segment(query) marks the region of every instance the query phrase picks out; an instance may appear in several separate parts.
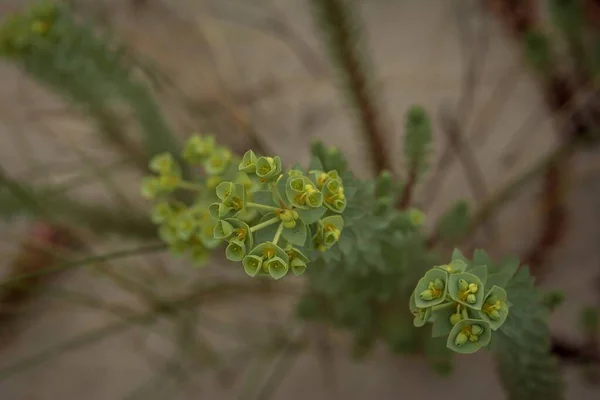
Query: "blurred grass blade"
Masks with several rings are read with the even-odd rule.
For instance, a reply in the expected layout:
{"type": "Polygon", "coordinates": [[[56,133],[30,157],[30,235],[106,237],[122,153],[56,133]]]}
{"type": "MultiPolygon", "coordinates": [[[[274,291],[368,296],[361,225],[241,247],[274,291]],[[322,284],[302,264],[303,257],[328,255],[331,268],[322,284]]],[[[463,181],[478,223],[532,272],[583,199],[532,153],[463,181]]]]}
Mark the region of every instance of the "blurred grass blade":
{"type": "Polygon", "coordinates": [[[123,250],[111,253],[91,257],[81,260],[63,263],[26,274],[9,279],[0,282],[0,287],[11,285],[31,278],[50,273],[54,273],[73,268],[85,266],[95,263],[109,261],[121,258],[131,257],[132,256],[151,253],[164,250],[167,246],[162,243],[154,244],[143,246],[132,249],[123,250]]]}

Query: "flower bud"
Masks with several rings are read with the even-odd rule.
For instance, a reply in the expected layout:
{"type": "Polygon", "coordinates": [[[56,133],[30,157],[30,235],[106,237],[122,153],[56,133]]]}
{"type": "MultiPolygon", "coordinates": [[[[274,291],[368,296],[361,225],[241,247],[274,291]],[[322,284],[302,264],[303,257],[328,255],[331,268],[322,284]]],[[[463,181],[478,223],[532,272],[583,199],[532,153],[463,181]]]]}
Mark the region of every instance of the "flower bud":
{"type": "Polygon", "coordinates": [[[495,321],[499,320],[500,319],[500,315],[498,311],[494,309],[488,314],[490,318],[491,319],[495,321]]]}
{"type": "Polygon", "coordinates": [[[472,325],[471,327],[471,331],[473,335],[479,335],[483,332],[483,328],[479,325],[472,325]]]}
{"type": "Polygon", "coordinates": [[[434,298],[433,292],[430,290],[424,290],[419,295],[421,299],[428,301],[433,300],[434,298]]]}
{"type": "Polygon", "coordinates": [[[284,221],[283,224],[284,228],[291,229],[295,227],[296,226],[296,222],[295,220],[291,220],[289,221],[284,221]]]}
{"type": "Polygon", "coordinates": [[[279,217],[281,221],[285,222],[294,221],[294,217],[292,211],[290,210],[285,210],[279,214],[279,217]]]}
{"type": "Polygon", "coordinates": [[[472,304],[476,303],[477,300],[475,295],[473,294],[469,294],[466,299],[467,303],[472,304]]]}
{"type": "Polygon", "coordinates": [[[444,287],[444,282],[441,278],[437,278],[433,283],[434,288],[438,290],[442,290],[444,287]]]}
{"type": "Polygon", "coordinates": [[[459,313],[455,313],[450,316],[450,321],[452,325],[455,325],[463,319],[461,314],[459,313]]]}
{"type": "Polygon", "coordinates": [[[473,283],[472,283],[468,285],[468,290],[472,293],[474,294],[477,293],[478,289],[478,285],[473,283]]]}
{"type": "Polygon", "coordinates": [[[494,293],[487,298],[486,303],[491,305],[495,304],[498,300],[496,295],[494,293]]]}
{"type": "Polygon", "coordinates": [[[467,290],[469,286],[466,280],[462,279],[460,279],[458,283],[459,289],[462,290],[467,290]]]}
{"type": "Polygon", "coordinates": [[[460,347],[468,341],[468,337],[465,333],[461,332],[460,332],[455,339],[454,344],[455,342],[455,345],[460,347]]]}

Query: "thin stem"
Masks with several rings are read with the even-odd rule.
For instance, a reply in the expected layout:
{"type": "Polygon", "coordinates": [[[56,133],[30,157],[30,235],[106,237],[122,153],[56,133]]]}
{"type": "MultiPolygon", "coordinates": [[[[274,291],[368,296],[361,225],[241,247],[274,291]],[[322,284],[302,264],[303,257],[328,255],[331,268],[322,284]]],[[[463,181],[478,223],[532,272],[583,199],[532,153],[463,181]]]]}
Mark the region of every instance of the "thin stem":
{"type": "Polygon", "coordinates": [[[447,308],[454,306],[454,302],[448,302],[450,303],[446,303],[438,305],[432,307],[432,311],[436,311],[447,308]]]}
{"type": "Polygon", "coordinates": [[[268,211],[276,212],[280,210],[280,208],[275,207],[261,204],[257,203],[249,202],[245,205],[249,208],[254,208],[263,210],[268,211]]]}
{"type": "Polygon", "coordinates": [[[273,218],[263,222],[251,227],[250,230],[250,232],[255,232],[259,230],[274,224],[281,220],[277,217],[273,217],[273,218]]]}
{"type": "Polygon", "coordinates": [[[89,257],[85,259],[62,263],[45,268],[0,281],[0,287],[11,285],[32,278],[50,273],[54,273],[73,268],[85,266],[95,263],[103,262],[121,258],[123,258],[166,250],[166,245],[162,243],[156,244],[148,245],[132,249],[124,250],[106,254],[89,257]]]}
{"type": "Polygon", "coordinates": [[[273,241],[273,242],[276,246],[278,242],[283,231],[284,226],[282,221],[278,228],[275,234],[273,241]]]}
{"type": "Polygon", "coordinates": [[[466,308],[465,306],[462,310],[462,315],[463,319],[467,319],[469,318],[468,313],[466,308]]]}
{"type": "Polygon", "coordinates": [[[196,184],[191,182],[184,181],[180,181],[178,185],[179,188],[186,189],[194,191],[204,191],[207,189],[201,185],[196,184]]]}

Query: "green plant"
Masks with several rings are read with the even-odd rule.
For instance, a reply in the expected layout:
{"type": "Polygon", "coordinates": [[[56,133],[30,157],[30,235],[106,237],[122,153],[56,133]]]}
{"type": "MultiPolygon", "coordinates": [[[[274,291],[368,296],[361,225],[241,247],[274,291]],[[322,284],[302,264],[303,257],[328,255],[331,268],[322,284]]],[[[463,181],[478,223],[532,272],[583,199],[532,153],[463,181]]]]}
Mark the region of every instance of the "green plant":
{"type": "MultiPolygon", "coordinates": [[[[284,171],[279,157],[259,157],[250,150],[240,159],[215,143],[214,137],[193,135],[187,141],[182,157],[189,165],[204,165],[204,175],[195,181],[183,181],[174,157],[167,153],[156,156],[149,166],[157,175],[145,178],[142,192],[148,197],[157,200],[152,215],[162,238],[178,253],[185,249],[204,256],[207,250],[225,241],[228,260],[241,263],[249,276],[268,275],[276,280],[284,277],[290,269],[298,276],[306,271],[309,285],[298,306],[299,315],[306,319],[323,321],[353,331],[355,336],[354,355],[363,356],[378,339],[386,340],[393,351],[403,353],[427,350],[438,371],[448,372],[451,367],[451,353],[471,354],[484,347],[497,351],[502,369],[525,368],[530,352],[539,362],[546,357],[548,362],[537,377],[528,366],[522,373],[523,378],[545,380],[549,374],[560,386],[559,374],[548,347],[549,335],[545,326],[546,300],[532,284],[526,270],[517,271],[519,264],[513,257],[496,264],[481,249],[474,252],[473,260],[468,260],[456,249],[449,264],[440,265],[438,255],[427,247],[423,230],[424,214],[416,209],[399,210],[394,206],[401,191],[388,173],[383,173],[375,180],[357,180],[348,169],[348,164],[336,148],[328,149],[318,142],[312,146],[313,159],[307,173],[299,166],[284,171]],[[190,205],[184,205],[168,197],[179,188],[197,192],[197,199],[190,205]],[[504,355],[514,347],[517,340],[521,358],[507,359],[504,355]],[[431,338],[424,337],[412,325],[420,327],[431,324],[431,338]],[[534,325],[529,325],[521,318],[527,318],[534,325]],[[446,349],[439,345],[442,336],[446,349]]],[[[444,229],[463,231],[468,214],[450,209],[444,229]]],[[[430,126],[422,108],[414,107],[408,112],[407,121],[415,122],[410,113],[418,112],[425,126],[430,126]]],[[[422,157],[421,146],[414,156],[422,157]]]]}
{"type": "MultiPolygon", "coordinates": [[[[353,28],[343,0],[312,1],[321,13],[354,104],[360,110],[362,127],[371,140],[371,147],[381,153],[376,179],[358,180],[340,151],[314,142],[309,168],[283,166],[280,157],[266,157],[250,151],[239,157],[210,136],[191,135],[181,152],[157,104],[126,58],[121,57],[114,44],[77,20],[66,7],[45,2],[11,18],[0,30],[0,54],[89,113],[104,136],[128,154],[133,155],[139,167],[153,172],[142,180],[142,196],[154,201],[150,219],[158,228],[158,236],[175,255],[188,255],[196,265],[205,265],[212,251],[223,246],[226,258],[240,265],[247,275],[278,280],[288,275],[304,275],[308,282],[296,309],[302,319],[320,321],[348,331],[354,336],[353,355],[363,358],[377,341],[384,341],[396,353],[424,353],[438,372],[447,373],[451,370],[453,353],[472,353],[485,346],[495,353],[502,379],[511,399],[559,398],[563,395],[558,367],[550,352],[547,300],[534,285],[528,271],[512,258],[495,264],[481,249],[474,252],[471,261],[455,249],[450,263],[430,245],[424,228],[425,213],[411,205],[413,191],[427,170],[433,127],[424,107],[412,106],[406,114],[404,149],[407,177],[401,182],[386,170],[391,162],[385,155],[381,125],[362,60],[355,54],[353,28]],[[141,155],[121,128],[118,106],[125,103],[142,128],[145,148],[141,155]],[[203,174],[191,174],[201,168],[203,174]]],[[[54,202],[46,202],[46,191],[31,190],[3,175],[0,202],[20,211],[26,202],[34,215],[71,214],[109,233],[116,231],[143,239],[156,238],[148,225],[56,195],[54,202]],[[36,210],[41,203],[50,213],[36,210]]],[[[475,225],[466,202],[460,202],[435,224],[437,234],[452,245],[475,225]]],[[[190,306],[214,291],[208,284],[182,299],[149,299],[152,311],[128,318],[141,322],[152,320],[159,314],[171,316],[178,306],[190,306]]],[[[534,64],[543,67],[550,56],[543,37],[531,36],[534,64]]],[[[104,259],[100,256],[49,270],[59,270],[104,259]]],[[[228,294],[250,287],[233,286],[221,291],[228,294]]],[[[163,244],[140,248],[143,252],[161,250],[163,244]]],[[[91,335],[75,343],[87,343],[102,335],[91,335]]],[[[105,256],[113,259],[130,253],[124,251],[105,256]]],[[[25,361],[5,374],[26,368],[25,361]]],[[[123,323],[107,330],[122,330],[123,323]]]]}

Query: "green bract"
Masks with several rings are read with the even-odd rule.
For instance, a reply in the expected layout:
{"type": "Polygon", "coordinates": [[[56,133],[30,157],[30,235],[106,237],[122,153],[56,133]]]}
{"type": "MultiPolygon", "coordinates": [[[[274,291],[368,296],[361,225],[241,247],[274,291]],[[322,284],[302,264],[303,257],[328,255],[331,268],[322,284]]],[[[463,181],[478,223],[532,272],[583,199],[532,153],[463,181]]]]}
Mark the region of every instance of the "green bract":
{"type": "Polygon", "coordinates": [[[440,304],[445,301],[446,295],[448,292],[448,287],[447,283],[448,279],[448,274],[444,271],[433,269],[426,273],[424,277],[419,282],[415,290],[415,302],[417,307],[422,308],[428,308],[440,304]]]}
{"type": "Polygon", "coordinates": [[[254,173],[256,170],[256,166],[257,158],[255,154],[252,150],[248,150],[244,155],[240,164],[239,165],[239,170],[243,172],[250,173],[254,173]]]}
{"type": "Polygon", "coordinates": [[[196,134],[189,137],[184,147],[183,154],[183,159],[192,165],[201,164],[208,157],[212,154],[215,149],[216,145],[214,137],[210,136],[201,137],[200,135],[196,134]]]}
{"type": "Polygon", "coordinates": [[[509,307],[507,303],[507,292],[502,288],[494,285],[487,294],[483,302],[482,308],[479,312],[480,317],[487,322],[488,322],[492,330],[496,330],[500,328],[507,318],[509,311],[509,307]]]}
{"type": "Polygon", "coordinates": [[[260,157],[256,162],[256,167],[255,174],[260,178],[262,182],[269,182],[277,179],[282,169],[281,161],[280,157],[276,156],[277,157],[260,157]]]}
{"type": "Polygon", "coordinates": [[[511,270],[502,270],[488,275],[488,264],[492,263],[487,254],[475,250],[473,263],[466,259],[459,251],[455,250],[450,264],[434,266],[419,280],[409,302],[409,309],[415,317],[414,326],[421,326],[428,322],[432,322],[432,338],[448,336],[447,347],[455,352],[467,354],[486,346],[491,340],[492,331],[498,330],[506,320],[509,312],[509,306],[507,292],[497,284],[508,281],[503,276],[510,277],[516,268],[513,263],[505,263],[511,270]],[[491,290],[484,287],[488,282],[492,285],[491,290]]]}
{"type": "Polygon", "coordinates": [[[484,288],[480,279],[475,275],[468,272],[463,272],[461,273],[451,274],[448,283],[448,294],[457,302],[475,310],[480,310],[483,304],[484,292],[484,288]]]}
{"type": "Polygon", "coordinates": [[[463,319],[456,324],[448,336],[447,347],[458,353],[465,354],[471,354],[476,352],[483,347],[487,346],[490,342],[491,338],[491,329],[489,325],[486,321],[479,319],[463,319]]]}

